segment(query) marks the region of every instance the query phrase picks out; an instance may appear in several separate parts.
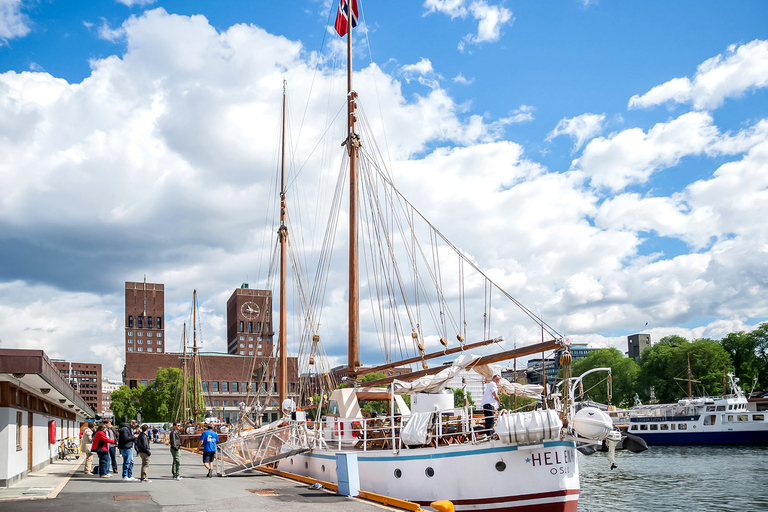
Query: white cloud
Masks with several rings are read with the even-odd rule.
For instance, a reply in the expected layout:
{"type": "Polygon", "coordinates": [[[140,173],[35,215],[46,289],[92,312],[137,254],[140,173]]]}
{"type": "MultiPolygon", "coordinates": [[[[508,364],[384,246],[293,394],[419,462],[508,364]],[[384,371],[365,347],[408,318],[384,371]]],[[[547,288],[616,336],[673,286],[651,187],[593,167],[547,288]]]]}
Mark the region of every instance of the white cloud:
{"type": "Polygon", "coordinates": [[[141,7],[153,4],[157,0],[116,0],[117,3],[120,3],[130,7],[136,6],[141,7]]]}
{"type": "Polygon", "coordinates": [[[435,88],[439,87],[440,81],[444,78],[439,74],[434,71],[431,61],[423,57],[418,63],[402,66],[401,71],[403,78],[408,82],[415,79],[421,84],[434,89],[435,88]]]}
{"type": "Polygon", "coordinates": [[[675,78],[652,89],[642,96],[634,95],[629,101],[629,108],[646,108],[670,101],[676,103],[691,103],[695,109],[701,110],[719,108],[727,98],[736,98],[748,91],[768,87],[768,41],[755,40],[746,44],[729,46],[725,54],[707,60],[699,66],[693,80],[686,78],[675,78]]]}
{"type": "Polygon", "coordinates": [[[28,17],[21,12],[22,0],[0,0],[0,47],[3,41],[11,39],[25,36],[30,32],[29,21],[28,17]]]}
{"type": "Polygon", "coordinates": [[[453,82],[464,85],[470,85],[474,82],[474,78],[470,79],[468,79],[461,73],[460,73],[452,79],[453,82]]]}
{"type": "Polygon", "coordinates": [[[604,114],[583,114],[566,120],[566,118],[560,120],[552,132],[548,135],[546,140],[551,140],[556,137],[562,135],[568,135],[574,142],[574,151],[580,149],[586,141],[594,137],[602,131],[605,118],[604,114]]]}
{"type": "Polygon", "coordinates": [[[428,9],[425,15],[434,12],[439,12],[451,16],[451,18],[462,17],[462,18],[466,16],[468,11],[464,5],[466,0],[425,0],[424,7],[428,9]]]}
{"type": "Polygon", "coordinates": [[[109,41],[115,41],[120,39],[125,36],[125,30],[121,27],[114,29],[110,26],[106,19],[102,18],[102,22],[98,29],[98,38],[109,41]]]}
{"type": "Polygon", "coordinates": [[[448,15],[452,18],[465,18],[471,15],[478,23],[477,33],[465,36],[458,45],[458,49],[463,52],[468,44],[478,44],[486,42],[494,42],[500,40],[502,27],[513,21],[512,11],[500,5],[491,5],[485,0],[474,0],[470,2],[466,0],[425,0],[424,6],[427,10],[424,15],[436,12],[448,15]]]}

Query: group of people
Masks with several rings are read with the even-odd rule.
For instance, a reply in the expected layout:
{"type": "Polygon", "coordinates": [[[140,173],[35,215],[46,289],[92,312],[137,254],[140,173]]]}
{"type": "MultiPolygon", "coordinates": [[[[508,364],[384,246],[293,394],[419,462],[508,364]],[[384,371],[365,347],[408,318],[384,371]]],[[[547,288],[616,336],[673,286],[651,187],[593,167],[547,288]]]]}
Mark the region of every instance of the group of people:
{"type": "MultiPolygon", "coordinates": [[[[141,469],[140,478],[141,482],[149,483],[148,472],[151,454],[150,443],[151,436],[157,442],[157,429],[150,430],[148,425],[144,424],[139,427],[136,420],[120,424],[116,430],[109,419],[104,419],[96,428],[94,422],[88,422],[83,433],[81,450],[85,457],[85,475],[93,475],[93,453],[97,454],[99,462],[96,473],[102,478],[111,478],[110,465],[113,473],[117,473],[116,449],[119,449],[122,457],[122,480],[127,481],[138,481],[133,477],[134,449],[141,459],[141,469]]],[[[212,477],[214,460],[219,437],[209,424],[199,439],[199,449],[202,449],[204,466],[208,471],[207,477],[212,477]]],[[[181,480],[180,471],[180,452],[182,445],[181,426],[178,422],[174,422],[169,435],[169,446],[173,460],[171,468],[173,480],[181,480]]]]}

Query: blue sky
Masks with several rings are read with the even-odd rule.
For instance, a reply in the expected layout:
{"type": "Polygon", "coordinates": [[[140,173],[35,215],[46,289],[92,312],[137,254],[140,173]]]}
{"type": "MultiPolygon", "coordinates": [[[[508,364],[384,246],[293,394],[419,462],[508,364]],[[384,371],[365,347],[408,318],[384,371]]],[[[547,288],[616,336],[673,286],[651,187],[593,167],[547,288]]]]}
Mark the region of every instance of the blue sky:
{"type": "MultiPolygon", "coordinates": [[[[385,129],[389,157],[400,188],[484,269],[489,269],[516,296],[573,340],[626,350],[625,336],[648,325],[655,340],[667,334],[718,337],[736,330],[751,329],[768,317],[768,225],[768,28],[766,2],[596,2],[576,0],[542,3],[489,0],[361,1],[363,22],[356,32],[355,70],[366,111],[385,129]],[[461,219],[444,206],[446,201],[463,205],[461,219]]],[[[236,285],[264,276],[264,231],[242,217],[263,218],[273,168],[279,111],[275,106],[283,77],[288,79],[298,162],[308,162],[306,176],[319,172],[320,156],[312,152],[344,84],[332,76],[341,40],[328,30],[337,9],[333,1],[265,2],[0,0],[0,150],[6,157],[0,169],[0,347],[41,347],[56,357],[95,359],[122,352],[122,282],[143,279],[166,283],[167,337],[174,340],[188,312],[192,287],[201,290],[210,350],[225,350],[225,301],[236,285]],[[73,346],[85,340],[91,352],[81,357],[73,346]],[[311,91],[329,104],[308,101],[311,91]],[[322,56],[317,76],[313,54],[322,56]]],[[[342,360],[343,342],[328,341],[326,349],[333,360],[342,360]]],[[[526,339],[511,326],[506,338],[526,339]]],[[[381,357],[376,349],[363,362],[374,363],[381,357]]],[[[117,376],[123,359],[116,359],[111,372],[117,376]]]]}

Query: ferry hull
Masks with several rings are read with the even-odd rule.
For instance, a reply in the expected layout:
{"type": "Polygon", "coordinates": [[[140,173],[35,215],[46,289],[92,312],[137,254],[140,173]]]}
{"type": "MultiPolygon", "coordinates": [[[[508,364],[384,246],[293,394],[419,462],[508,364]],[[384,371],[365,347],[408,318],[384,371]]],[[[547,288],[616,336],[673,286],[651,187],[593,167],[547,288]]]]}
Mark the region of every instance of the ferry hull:
{"type": "Polygon", "coordinates": [[[640,431],[632,431],[633,434],[637,435],[643,439],[650,445],[699,445],[764,446],[768,446],[768,430],[764,431],[724,431],[681,433],[652,433],[640,431]]]}
{"type": "MultiPolygon", "coordinates": [[[[575,450],[575,443],[570,441],[552,441],[530,446],[505,445],[495,441],[481,445],[464,445],[406,450],[394,454],[391,450],[373,451],[357,451],[360,485],[362,490],[415,502],[425,507],[436,500],[450,500],[458,511],[500,511],[576,512],[579,490],[578,461],[575,450]]],[[[336,451],[351,451],[328,449],[300,454],[281,462],[279,469],[325,481],[337,482],[335,456],[336,451]]]]}

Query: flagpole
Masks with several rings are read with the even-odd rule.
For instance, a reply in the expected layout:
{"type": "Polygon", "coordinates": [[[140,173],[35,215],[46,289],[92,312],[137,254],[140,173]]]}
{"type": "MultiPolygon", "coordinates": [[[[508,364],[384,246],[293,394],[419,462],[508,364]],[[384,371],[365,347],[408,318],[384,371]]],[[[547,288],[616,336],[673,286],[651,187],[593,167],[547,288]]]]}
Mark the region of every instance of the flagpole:
{"type": "Polygon", "coordinates": [[[346,0],[347,28],[347,49],[348,127],[347,148],[349,156],[350,176],[349,249],[348,341],[348,366],[351,372],[355,372],[357,367],[361,365],[359,358],[358,345],[358,314],[359,310],[358,297],[359,284],[358,269],[357,182],[357,155],[358,141],[356,132],[355,95],[352,88],[352,17],[354,13],[353,4],[355,0],[346,0]]]}

